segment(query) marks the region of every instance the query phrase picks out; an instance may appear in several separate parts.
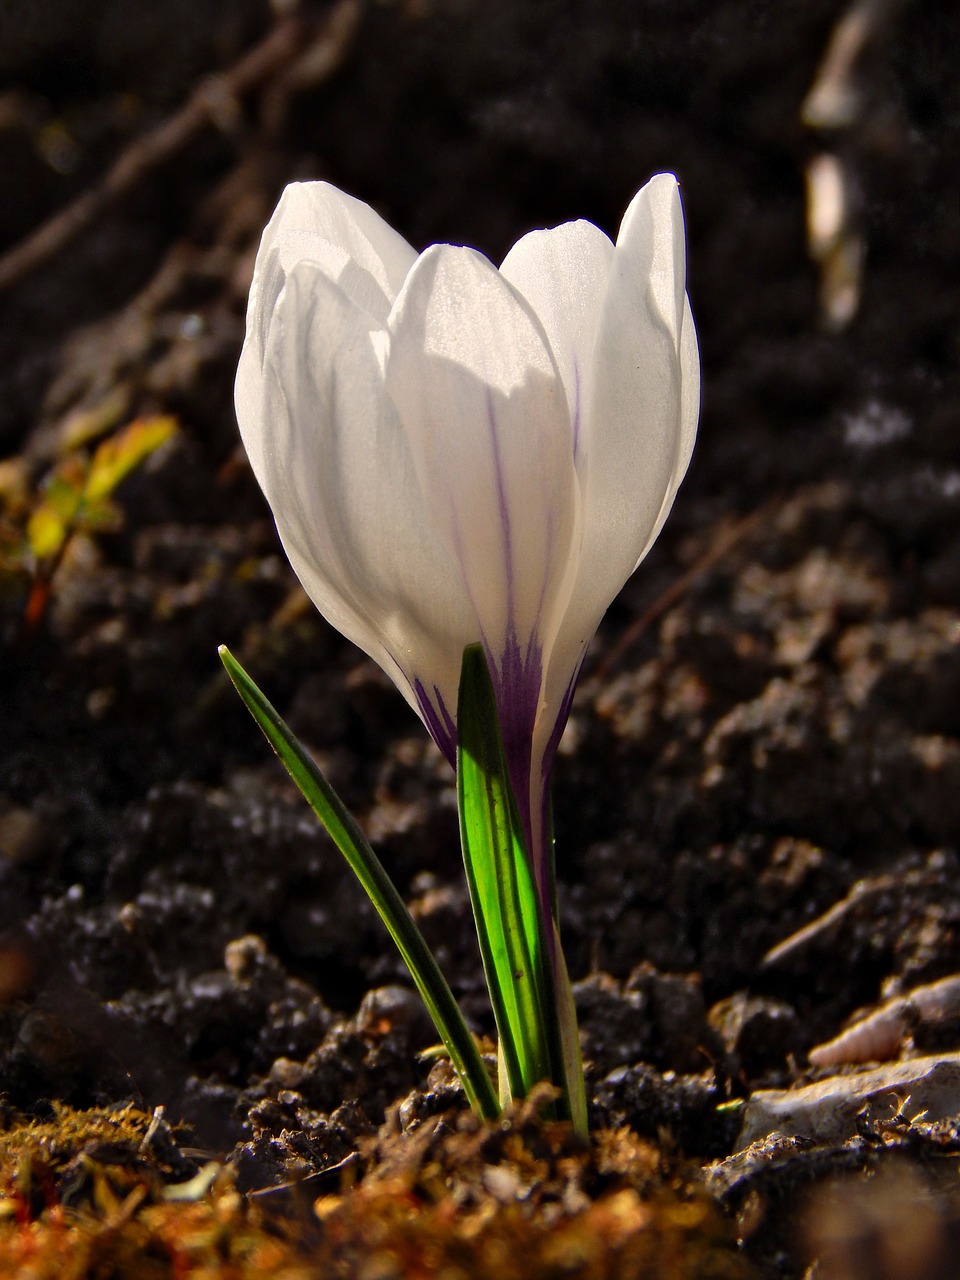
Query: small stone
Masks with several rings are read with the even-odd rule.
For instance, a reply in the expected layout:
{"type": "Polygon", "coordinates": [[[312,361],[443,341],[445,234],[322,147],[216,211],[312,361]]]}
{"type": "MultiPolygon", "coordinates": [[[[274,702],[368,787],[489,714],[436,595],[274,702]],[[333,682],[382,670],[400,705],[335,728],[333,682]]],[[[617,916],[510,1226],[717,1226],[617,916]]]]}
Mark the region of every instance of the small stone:
{"type": "Polygon", "coordinates": [[[270,1072],[270,1078],[272,1083],[282,1090],[298,1090],[307,1076],[307,1070],[303,1064],[285,1057],[279,1057],[273,1063],[270,1072]]]}
{"type": "Polygon", "coordinates": [[[251,934],[230,941],[224,949],[224,967],[236,983],[250,981],[257,968],[264,962],[268,954],[266,945],[259,936],[251,934]]]}
{"type": "Polygon", "coordinates": [[[482,1177],[484,1185],[493,1198],[502,1204],[508,1204],[517,1200],[523,1188],[523,1184],[515,1170],[505,1165],[493,1165],[484,1170],[482,1177]]]}
{"type": "Polygon", "coordinates": [[[770,1135],[804,1137],[824,1144],[841,1143],[857,1134],[857,1117],[868,1104],[877,1117],[901,1114],[911,1119],[922,1114],[926,1123],[960,1115],[960,1052],[887,1065],[878,1069],[825,1079],[797,1089],[756,1091],[748,1098],[737,1146],[738,1152],[770,1135]]]}

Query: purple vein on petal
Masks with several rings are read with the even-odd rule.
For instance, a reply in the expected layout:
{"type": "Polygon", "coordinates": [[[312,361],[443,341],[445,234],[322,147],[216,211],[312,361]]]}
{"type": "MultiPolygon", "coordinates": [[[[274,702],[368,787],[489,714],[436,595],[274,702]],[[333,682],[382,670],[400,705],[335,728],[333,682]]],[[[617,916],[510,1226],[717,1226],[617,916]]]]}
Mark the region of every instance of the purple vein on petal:
{"type": "Polygon", "coordinates": [[[579,446],[581,415],[581,378],[579,364],[575,359],[573,365],[574,390],[572,420],[572,441],[574,462],[576,462],[579,446]]]}
{"type": "Polygon", "coordinates": [[[528,849],[531,845],[532,830],[530,800],[530,784],[532,760],[531,750],[542,680],[542,652],[538,642],[532,636],[523,652],[512,628],[506,639],[503,653],[495,655],[487,653],[493,684],[508,773],[520,814],[528,849]]]}
{"type": "Polygon", "coordinates": [[[433,686],[433,697],[429,695],[418,677],[413,682],[413,689],[425,723],[431,735],[444,756],[452,766],[456,768],[456,725],[445,704],[442,694],[437,686],[433,686]]]}

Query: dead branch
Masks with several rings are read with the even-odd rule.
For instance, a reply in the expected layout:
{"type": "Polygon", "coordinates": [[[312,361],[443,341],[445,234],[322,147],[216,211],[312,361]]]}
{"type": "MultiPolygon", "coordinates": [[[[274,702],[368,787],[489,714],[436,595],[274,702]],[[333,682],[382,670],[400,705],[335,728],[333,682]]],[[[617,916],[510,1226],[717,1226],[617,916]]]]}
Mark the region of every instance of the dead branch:
{"type": "Polygon", "coordinates": [[[298,15],[279,22],[268,35],[227,71],[207,76],[175,114],[131,143],[100,181],[58,212],[0,258],[0,291],[9,288],[71,243],[121,197],[133,189],[150,172],[171,159],[208,126],[225,127],[235,115],[238,100],[279,73],[293,70],[298,81],[303,79],[302,66],[307,63],[311,84],[330,77],[342,63],[356,26],[358,0],[338,0],[318,33],[298,15]]]}

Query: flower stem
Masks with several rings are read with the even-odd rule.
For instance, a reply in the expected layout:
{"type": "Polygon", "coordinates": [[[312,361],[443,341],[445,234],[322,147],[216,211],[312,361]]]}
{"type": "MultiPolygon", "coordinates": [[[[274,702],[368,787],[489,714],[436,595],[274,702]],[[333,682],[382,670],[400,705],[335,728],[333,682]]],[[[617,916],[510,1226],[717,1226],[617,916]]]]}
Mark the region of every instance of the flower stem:
{"type": "Polygon", "coordinates": [[[468,646],[463,655],[458,711],[458,799],[463,855],[487,982],[499,1034],[501,1098],[524,1097],[540,1080],[548,1080],[560,1090],[558,1112],[572,1120],[578,1131],[586,1132],[585,1094],[576,1020],[569,980],[559,947],[555,894],[551,885],[537,884],[525,830],[510,780],[498,720],[495,693],[482,646],[468,646]]]}

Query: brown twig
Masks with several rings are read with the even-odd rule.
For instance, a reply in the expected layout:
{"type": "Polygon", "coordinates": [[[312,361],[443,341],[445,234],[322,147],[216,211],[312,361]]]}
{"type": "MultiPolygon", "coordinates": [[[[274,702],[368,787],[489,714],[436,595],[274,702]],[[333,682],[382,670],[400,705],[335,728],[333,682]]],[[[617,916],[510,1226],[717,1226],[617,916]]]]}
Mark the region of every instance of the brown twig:
{"type": "Polygon", "coordinates": [[[738,521],[718,537],[714,545],[677,579],[629,626],[616,643],[598,664],[595,673],[601,680],[610,676],[628,651],[651,624],[688,591],[694,582],[717,563],[767,516],[780,499],[767,502],[738,521]]]}
{"type": "MultiPolygon", "coordinates": [[[[10,287],[68,245],[97,220],[111,204],[136,186],[146,174],[172,158],[208,125],[221,123],[235,113],[237,100],[289,65],[299,66],[298,52],[311,45],[308,26],[295,16],[279,22],[265,38],[225,72],[206,77],[178,111],[154,129],[133,141],[101,180],[0,257],[0,291],[10,287]]],[[[332,46],[317,62],[326,77],[339,66],[355,24],[356,0],[342,0],[329,14],[318,42],[322,46],[327,35],[332,46]]]]}

